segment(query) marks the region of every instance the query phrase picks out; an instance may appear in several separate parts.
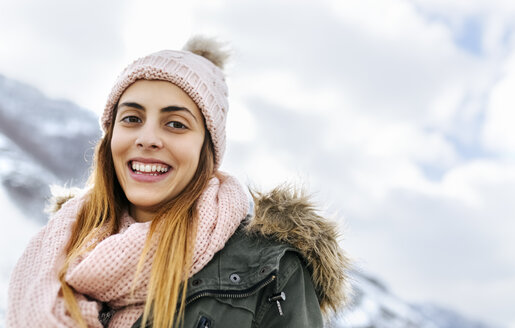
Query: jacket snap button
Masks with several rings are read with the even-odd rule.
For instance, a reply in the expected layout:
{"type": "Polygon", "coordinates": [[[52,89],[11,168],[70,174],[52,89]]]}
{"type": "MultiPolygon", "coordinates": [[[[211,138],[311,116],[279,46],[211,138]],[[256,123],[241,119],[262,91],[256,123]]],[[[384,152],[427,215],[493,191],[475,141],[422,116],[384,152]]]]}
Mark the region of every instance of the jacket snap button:
{"type": "Polygon", "coordinates": [[[239,275],[234,273],[230,275],[230,278],[231,282],[235,283],[239,283],[241,279],[239,275]]]}
{"type": "Polygon", "coordinates": [[[191,286],[197,286],[201,284],[202,282],[202,280],[200,279],[197,279],[193,280],[191,284],[193,285],[191,286]]]}

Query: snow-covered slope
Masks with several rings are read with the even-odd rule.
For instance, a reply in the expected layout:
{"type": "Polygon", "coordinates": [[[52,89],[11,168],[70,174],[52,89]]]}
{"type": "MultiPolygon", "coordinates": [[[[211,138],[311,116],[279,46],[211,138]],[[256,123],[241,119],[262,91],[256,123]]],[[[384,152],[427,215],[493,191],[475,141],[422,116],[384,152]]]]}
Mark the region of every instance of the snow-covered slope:
{"type": "Polygon", "coordinates": [[[337,328],[457,328],[483,328],[492,327],[466,318],[455,312],[435,305],[414,305],[398,298],[392,293],[377,279],[361,272],[357,271],[352,271],[350,275],[354,291],[354,295],[351,306],[335,318],[332,323],[332,327],[337,328]]]}
{"type": "Polygon", "coordinates": [[[34,219],[44,220],[44,215],[42,211],[45,198],[48,193],[48,185],[60,181],[56,176],[42,166],[21,149],[10,139],[0,133],[0,181],[3,188],[6,189],[6,195],[23,209],[23,212],[28,215],[33,215],[34,219]]]}
{"type": "MultiPolygon", "coordinates": [[[[0,309],[0,328],[4,327],[3,318],[6,304],[8,277],[17,259],[30,239],[44,223],[46,218],[42,211],[44,202],[49,193],[48,184],[61,184],[76,185],[83,181],[90,165],[95,141],[99,136],[97,117],[92,113],[66,101],[59,101],[48,99],[34,88],[6,78],[0,74],[0,207],[3,211],[0,217],[0,309]]],[[[483,328],[490,327],[466,319],[451,310],[432,305],[412,305],[396,297],[383,286],[378,280],[359,271],[353,271],[350,275],[354,291],[351,307],[333,319],[329,326],[337,328],[483,328]]]]}

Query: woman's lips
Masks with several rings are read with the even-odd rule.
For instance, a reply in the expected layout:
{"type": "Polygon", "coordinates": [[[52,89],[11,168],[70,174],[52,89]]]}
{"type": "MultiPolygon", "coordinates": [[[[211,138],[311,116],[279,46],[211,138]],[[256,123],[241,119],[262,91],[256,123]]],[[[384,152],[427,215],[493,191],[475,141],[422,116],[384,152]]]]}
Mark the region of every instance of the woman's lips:
{"type": "Polygon", "coordinates": [[[164,179],[169,175],[173,168],[161,162],[157,163],[158,162],[152,163],[148,162],[144,163],[139,161],[129,161],[127,165],[130,177],[139,182],[158,182],[164,179]]]}

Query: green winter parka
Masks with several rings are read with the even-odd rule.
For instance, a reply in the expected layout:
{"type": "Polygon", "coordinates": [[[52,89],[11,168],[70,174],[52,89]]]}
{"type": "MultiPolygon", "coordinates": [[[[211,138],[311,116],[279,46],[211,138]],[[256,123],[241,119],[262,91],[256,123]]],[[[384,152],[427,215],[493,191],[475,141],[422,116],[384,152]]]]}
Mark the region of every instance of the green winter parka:
{"type": "MultiPolygon", "coordinates": [[[[336,226],[318,215],[306,197],[287,188],[278,188],[267,194],[254,194],[254,216],[246,219],[226,244],[203,269],[188,280],[185,316],[181,328],[214,328],[279,327],[314,328],[323,326],[324,316],[342,307],[346,300],[348,261],[338,244],[338,235],[336,226]]],[[[132,327],[137,328],[141,326],[141,317],[132,327]]]]}

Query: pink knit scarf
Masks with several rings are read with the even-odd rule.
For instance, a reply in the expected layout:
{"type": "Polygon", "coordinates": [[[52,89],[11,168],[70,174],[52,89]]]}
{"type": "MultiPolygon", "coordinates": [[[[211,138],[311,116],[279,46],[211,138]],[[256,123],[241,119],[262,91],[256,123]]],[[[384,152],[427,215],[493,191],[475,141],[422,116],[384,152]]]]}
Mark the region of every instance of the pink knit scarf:
{"type": "MultiPolygon", "coordinates": [[[[83,317],[89,327],[103,327],[98,317],[104,302],[115,311],[109,323],[109,327],[131,327],[141,314],[143,310],[155,247],[151,248],[136,282],[134,295],[130,297],[131,290],[136,269],[151,222],[141,223],[136,222],[128,215],[124,215],[121,220],[121,229],[119,233],[108,237],[99,242],[93,250],[83,256],[70,266],[65,277],[69,285],[73,287],[83,317]]],[[[7,327],[77,327],[65,308],[64,301],[60,293],[60,285],[57,274],[63,263],[65,256],[64,249],[71,233],[71,227],[86,195],[67,201],[60,210],[52,216],[47,225],[32,239],[12,273],[10,282],[7,315],[7,327]]],[[[192,266],[189,273],[190,277],[202,269],[225,244],[232,235],[248,211],[248,199],[242,187],[234,177],[219,175],[219,178],[213,178],[201,196],[198,203],[198,224],[192,266]]]]}

